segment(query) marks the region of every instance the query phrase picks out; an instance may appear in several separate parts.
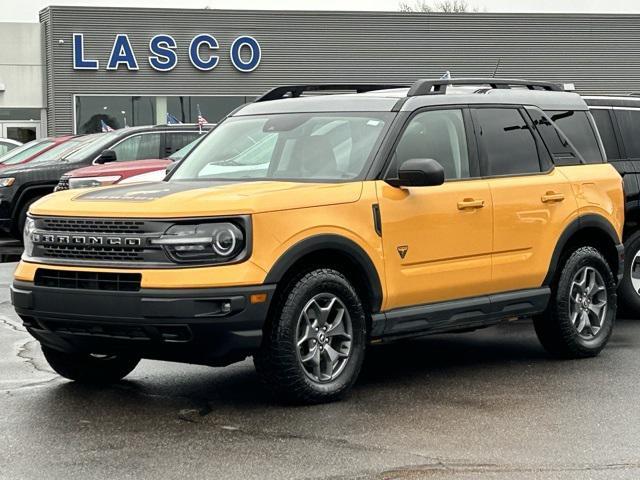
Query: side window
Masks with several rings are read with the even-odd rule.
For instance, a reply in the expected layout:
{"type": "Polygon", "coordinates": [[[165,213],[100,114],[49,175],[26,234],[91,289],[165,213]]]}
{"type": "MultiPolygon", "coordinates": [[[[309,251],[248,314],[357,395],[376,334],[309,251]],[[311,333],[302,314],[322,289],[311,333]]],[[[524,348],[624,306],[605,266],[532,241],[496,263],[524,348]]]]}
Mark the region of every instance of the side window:
{"type": "Polygon", "coordinates": [[[610,111],[607,109],[592,109],[591,113],[594,119],[604,146],[606,154],[609,160],[616,160],[621,158],[620,152],[616,138],[610,111]]]}
{"type": "Polygon", "coordinates": [[[640,111],[636,110],[615,109],[614,111],[620,128],[620,131],[626,152],[626,156],[629,158],[640,158],[640,136],[638,133],[640,130],[640,111]]]}
{"type": "Polygon", "coordinates": [[[430,158],[436,160],[443,166],[445,173],[445,179],[458,179],[470,177],[470,167],[466,136],[462,111],[457,109],[449,110],[435,110],[419,113],[411,120],[404,132],[396,148],[395,157],[396,168],[406,160],[420,158],[430,158]]]}
{"type": "Polygon", "coordinates": [[[165,158],[171,155],[194,140],[200,135],[204,135],[204,133],[200,134],[197,130],[192,132],[165,132],[165,141],[164,152],[161,158],[165,158]]]}
{"type": "Polygon", "coordinates": [[[155,159],[159,157],[160,153],[160,146],[161,132],[156,133],[142,134],[132,136],[127,138],[117,145],[112,148],[116,153],[118,161],[126,161],[148,159],[155,159]]]}
{"type": "Polygon", "coordinates": [[[534,137],[528,125],[519,110],[512,108],[484,108],[474,110],[474,119],[479,140],[479,144],[486,171],[482,173],[489,176],[504,175],[514,175],[540,172],[541,170],[537,147],[534,137]]]}
{"type": "Polygon", "coordinates": [[[546,112],[552,120],[568,138],[582,156],[586,163],[602,163],[603,159],[600,151],[595,133],[585,111],[570,111],[548,111],[546,112]]]}
{"type": "Polygon", "coordinates": [[[0,156],[1,156],[8,152],[10,148],[10,145],[2,142],[0,142],[0,156]]]}

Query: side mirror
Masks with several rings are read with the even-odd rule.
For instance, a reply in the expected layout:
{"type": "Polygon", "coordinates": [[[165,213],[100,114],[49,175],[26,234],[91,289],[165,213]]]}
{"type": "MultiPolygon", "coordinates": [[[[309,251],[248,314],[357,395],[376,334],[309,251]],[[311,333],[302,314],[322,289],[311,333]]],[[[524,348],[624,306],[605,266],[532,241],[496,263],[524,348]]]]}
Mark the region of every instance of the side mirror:
{"type": "Polygon", "coordinates": [[[165,170],[165,174],[168,175],[177,167],[178,163],[177,160],[176,162],[172,162],[166,166],[165,170]]]}
{"type": "Polygon", "coordinates": [[[402,163],[398,169],[398,178],[387,182],[394,186],[399,187],[406,186],[434,186],[443,185],[445,178],[444,169],[435,159],[410,159],[402,163]]]}
{"type": "Polygon", "coordinates": [[[115,151],[110,149],[105,149],[96,160],[96,163],[101,164],[117,161],[117,155],[115,151]]]}

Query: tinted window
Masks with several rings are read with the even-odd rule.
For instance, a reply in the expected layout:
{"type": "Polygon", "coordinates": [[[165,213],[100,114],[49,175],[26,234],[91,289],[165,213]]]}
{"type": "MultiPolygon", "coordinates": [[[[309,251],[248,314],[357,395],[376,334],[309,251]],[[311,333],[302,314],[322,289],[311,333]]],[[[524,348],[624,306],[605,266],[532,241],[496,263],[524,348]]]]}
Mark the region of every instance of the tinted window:
{"type": "Polygon", "coordinates": [[[620,129],[620,131],[626,152],[626,156],[629,158],[640,158],[640,111],[634,110],[619,110],[614,110],[620,129]]]}
{"type": "Polygon", "coordinates": [[[591,113],[594,119],[603,143],[607,157],[611,160],[620,159],[620,154],[610,113],[608,109],[592,109],[591,113]]]}
{"type": "Polygon", "coordinates": [[[548,111],[547,113],[556,124],[568,138],[587,163],[601,163],[603,159],[599,149],[595,133],[587,116],[587,112],[581,111],[548,111]]]}
{"type": "Polygon", "coordinates": [[[468,152],[462,110],[434,110],[417,114],[411,121],[404,132],[396,148],[396,168],[406,160],[419,158],[424,159],[430,158],[439,162],[445,170],[445,179],[470,178],[470,172],[468,152]]]}
{"type": "Polygon", "coordinates": [[[489,108],[475,110],[475,118],[481,150],[484,154],[486,166],[486,176],[533,173],[541,171],[537,148],[532,132],[519,111],[515,109],[498,109],[489,108]]]}
{"type": "Polygon", "coordinates": [[[204,134],[201,134],[197,131],[190,132],[165,132],[165,151],[163,157],[167,157],[171,155],[190,143],[198,137],[204,134]]]}
{"type": "Polygon", "coordinates": [[[155,133],[136,135],[127,138],[117,145],[112,148],[116,153],[117,161],[125,161],[147,159],[154,159],[159,157],[161,132],[155,133]]]}

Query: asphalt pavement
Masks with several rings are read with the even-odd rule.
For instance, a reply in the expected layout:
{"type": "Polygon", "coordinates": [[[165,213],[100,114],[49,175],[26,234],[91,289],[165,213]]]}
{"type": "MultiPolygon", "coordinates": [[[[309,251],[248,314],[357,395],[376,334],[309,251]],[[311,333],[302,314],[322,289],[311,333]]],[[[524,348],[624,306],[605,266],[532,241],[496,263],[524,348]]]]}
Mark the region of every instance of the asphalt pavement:
{"type": "Polygon", "coordinates": [[[107,388],[81,386],[57,377],[45,363],[37,343],[25,332],[10,305],[8,289],[15,264],[0,264],[0,478],[5,479],[415,479],[640,479],[640,382],[640,320],[618,320],[611,343],[597,359],[564,361],[550,359],[538,344],[530,322],[520,321],[472,333],[437,336],[370,349],[360,380],[351,395],[343,402],[307,408],[278,405],[260,385],[250,360],[223,369],[144,360],[126,380],[107,388]]]}

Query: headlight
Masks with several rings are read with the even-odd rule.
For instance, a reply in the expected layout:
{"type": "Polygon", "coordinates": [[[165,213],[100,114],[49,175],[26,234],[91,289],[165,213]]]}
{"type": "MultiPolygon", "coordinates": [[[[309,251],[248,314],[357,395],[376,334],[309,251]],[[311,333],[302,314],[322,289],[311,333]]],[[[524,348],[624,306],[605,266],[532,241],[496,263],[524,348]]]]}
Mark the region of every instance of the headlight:
{"type": "Polygon", "coordinates": [[[31,256],[33,253],[34,245],[32,235],[35,230],[35,222],[31,217],[27,217],[24,228],[23,233],[24,254],[27,256],[31,256]]]}
{"type": "Polygon", "coordinates": [[[171,227],[159,238],[151,240],[151,244],[163,246],[174,260],[178,262],[200,262],[204,260],[216,263],[228,262],[234,260],[245,250],[246,244],[244,232],[236,224],[229,222],[220,222],[218,223],[206,223],[194,225],[175,225],[171,227]]]}
{"type": "Polygon", "coordinates": [[[82,188],[96,187],[110,185],[120,180],[122,176],[115,175],[110,176],[84,177],[69,177],[69,189],[82,188]]]}
{"type": "Polygon", "coordinates": [[[15,178],[11,177],[7,177],[3,178],[0,178],[0,187],[9,187],[13,185],[15,181],[15,178]]]}

